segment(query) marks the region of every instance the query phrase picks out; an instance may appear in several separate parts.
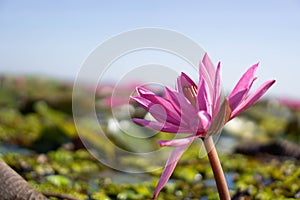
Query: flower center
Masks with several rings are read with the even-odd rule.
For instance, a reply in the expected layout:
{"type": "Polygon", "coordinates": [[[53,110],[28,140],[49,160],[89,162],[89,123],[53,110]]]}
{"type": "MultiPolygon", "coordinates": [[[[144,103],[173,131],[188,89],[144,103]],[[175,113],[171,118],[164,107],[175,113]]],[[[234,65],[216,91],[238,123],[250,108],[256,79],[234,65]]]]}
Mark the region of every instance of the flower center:
{"type": "Polygon", "coordinates": [[[197,100],[196,102],[197,92],[197,87],[195,86],[184,86],[183,89],[184,96],[188,99],[191,104],[196,108],[196,104],[197,100]]]}

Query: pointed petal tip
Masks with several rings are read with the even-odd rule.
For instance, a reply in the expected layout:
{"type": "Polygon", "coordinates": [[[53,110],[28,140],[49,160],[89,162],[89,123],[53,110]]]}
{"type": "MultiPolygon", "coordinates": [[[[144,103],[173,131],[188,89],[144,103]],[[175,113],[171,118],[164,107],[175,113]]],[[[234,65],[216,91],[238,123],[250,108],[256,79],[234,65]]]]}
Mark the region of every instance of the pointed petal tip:
{"type": "Polygon", "coordinates": [[[166,91],[173,91],[175,90],[170,87],[166,85],[165,88],[166,91]]]}
{"type": "Polygon", "coordinates": [[[169,140],[159,140],[158,143],[161,147],[170,146],[177,147],[175,146],[179,146],[181,145],[176,143],[176,138],[175,141],[169,140]]]}
{"type": "Polygon", "coordinates": [[[138,123],[140,119],[138,118],[131,118],[132,121],[136,123],[138,123]]]}
{"type": "Polygon", "coordinates": [[[205,65],[208,64],[212,64],[213,65],[212,61],[210,57],[206,51],[203,57],[202,61],[205,65]]]}
{"type": "Polygon", "coordinates": [[[134,100],[140,96],[136,96],[130,95],[129,98],[133,100],[134,100]]]}
{"type": "Polygon", "coordinates": [[[137,86],[139,87],[136,87],[138,91],[145,91],[146,89],[141,86],[137,86]]]}
{"type": "Polygon", "coordinates": [[[191,84],[194,84],[193,80],[190,78],[191,77],[186,74],[187,73],[182,72],[181,71],[181,76],[183,76],[186,80],[187,81],[191,84]]]}
{"type": "Polygon", "coordinates": [[[258,62],[251,66],[250,68],[254,68],[255,72],[258,67],[260,63],[260,61],[258,61],[258,62]]]}
{"type": "Polygon", "coordinates": [[[145,127],[149,126],[148,125],[149,123],[150,125],[151,121],[143,119],[137,118],[131,118],[131,120],[135,123],[145,127]]]}
{"type": "Polygon", "coordinates": [[[204,63],[211,60],[207,52],[206,51],[203,57],[202,62],[204,63]]]}
{"type": "Polygon", "coordinates": [[[155,193],[152,197],[152,200],[155,200],[157,198],[158,194],[155,193]]]}
{"type": "Polygon", "coordinates": [[[248,74],[253,77],[254,77],[258,67],[260,63],[261,62],[258,62],[254,64],[250,67],[249,66],[248,70],[242,75],[245,76],[248,74]]]}
{"type": "Polygon", "coordinates": [[[136,97],[138,96],[134,96],[130,95],[129,98],[129,104],[131,100],[136,101],[136,97]]]}
{"type": "Polygon", "coordinates": [[[142,87],[141,86],[137,86],[136,89],[136,91],[140,90],[142,87]]]}
{"type": "Polygon", "coordinates": [[[166,145],[164,140],[160,140],[159,142],[158,140],[158,144],[162,147],[166,146],[166,145]]]}
{"type": "Polygon", "coordinates": [[[180,78],[184,78],[183,77],[187,79],[191,79],[185,72],[181,72],[179,76],[180,78]]]}
{"type": "Polygon", "coordinates": [[[168,159],[164,169],[162,173],[158,183],[154,192],[153,199],[155,199],[158,195],[159,193],[162,189],[167,183],[173,172],[178,162],[182,155],[185,151],[189,145],[188,143],[187,145],[186,145],[175,147],[173,151],[168,159]]]}
{"type": "Polygon", "coordinates": [[[277,80],[273,79],[271,80],[267,81],[267,83],[269,86],[268,90],[276,81],[277,80]]]}
{"type": "Polygon", "coordinates": [[[221,62],[219,61],[217,65],[217,71],[221,71],[221,62]]]}
{"type": "Polygon", "coordinates": [[[153,92],[149,90],[144,87],[140,86],[136,87],[136,89],[137,93],[141,96],[149,94],[153,95],[154,93],[153,92]]]}
{"type": "Polygon", "coordinates": [[[142,94],[143,90],[143,88],[139,86],[136,87],[136,91],[140,96],[142,94]]]}
{"type": "Polygon", "coordinates": [[[181,72],[180,75],[180,79],[184,78],[182,77],[186,78],[187,76],[187,74],[183,72],[181,72]]]}
{"type": "Polygon", "coordinates": [[[203,57],[203,61],[204,59],[205,58],[209,58],[208,52],[205,52],[204,56],[203,57]]]}
{"type": "Polygon", "coordinates": [[[272,80],[269,80],[262,84],[263,86],[264,84],[267,90],[277,81],[274,79],[270,79],[272,80]]]}
{"type": "Polygon", "coordinates": [[[182,71],[179,77],[178,75],[177,82],[177,90],[181,92],[182,92],[182,88],[188,86],[188,87],[191,86],[196,86],[196,85],[192,79],[186,74],[183,72],[182,71]]]}

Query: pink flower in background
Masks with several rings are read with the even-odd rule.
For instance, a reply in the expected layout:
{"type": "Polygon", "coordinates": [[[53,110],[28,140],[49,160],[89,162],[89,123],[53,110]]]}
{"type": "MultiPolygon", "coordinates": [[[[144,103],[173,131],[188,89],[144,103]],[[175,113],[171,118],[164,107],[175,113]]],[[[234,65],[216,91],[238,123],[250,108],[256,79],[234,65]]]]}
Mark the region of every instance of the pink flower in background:
{"type": "Polygon", "coordinates": [[[281,98],[280,98],[279,100],[280,104],[289,108],[292,110],[300,110],[300,100],[298,99],[281,98]]]}
{"type": "Polygon", "coordinates": [[[220,64],[219,62],[216,70],[207,54],[205,54],[199,66],[199,81],[198,86],[193,82],[189,76],[182,72],[178,78],[176,90],[166,87],[164,97],[159,96],[152,92],[141,87],[137,88],[138,96],[130,97],[134,100],[149,112],[156,121],[152,121],[138,118],[134,118],[133,121],[143,126],[156,130],[172,133],[186,134],[187,136],[171,140],[158,141],[161,146],[171,146],[175,148],[168,159],[155,191],[153,198],[156,198],[160,191],[168,181],[180,158],[189,145],[197,138],[203,138],[210,136],[219,132],[226,122],[247,109],[261,97],[275,81],[269,81],[265,83],[250,96],[246,98],[254,80],[254,75],[257,65],[252,66],[242,77],[227,100],[227,97],[221,104],[221,88],[220,64]]]}

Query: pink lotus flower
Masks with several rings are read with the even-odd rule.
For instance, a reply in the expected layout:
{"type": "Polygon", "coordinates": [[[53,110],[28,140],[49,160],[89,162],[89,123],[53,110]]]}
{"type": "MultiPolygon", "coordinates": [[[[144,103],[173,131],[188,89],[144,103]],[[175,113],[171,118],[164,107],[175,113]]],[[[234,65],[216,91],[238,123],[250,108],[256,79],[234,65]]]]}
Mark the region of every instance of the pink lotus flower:
{"type": "Polygon", "coordinates": [[[157,121],[151,121],[134,117],[133,121],[143,126],[156,130],[172,133],[188,134],[186,137],[169,140],[158,141],[161,146],[171,146],[175,148],[168,159],[155,191],[153,198],[156,198],[160,191],[168,181],[180,158],[189,145],[197,138],[203,138],[218,133],[227,121],[244,111],[257,101],[267,90],[274,82],[274,80],[265,83],[255,92],[247,98],[247,96],[254,80],[254,73],[257,65],[252,66],[242,77],[227,100],[227,97],[221,104],[221,89],[220,62],[215,70],[215,68],[207,54],[205,54],[199,66],[199,80],[198,87],[183,71],[178,78],[176,90],[166,87],[164,97],[159,96],[150,91],[143,88],[137,88],[138,96],[130,97],[147,110],[153,117],[157,121]]]}
{"type": "Polygon", "coordinates": [[[300,110],[300,100],[298,99],[281,98],[280,98],[279,101],[280,104],[289,108],[292,110],[300,110]]]}

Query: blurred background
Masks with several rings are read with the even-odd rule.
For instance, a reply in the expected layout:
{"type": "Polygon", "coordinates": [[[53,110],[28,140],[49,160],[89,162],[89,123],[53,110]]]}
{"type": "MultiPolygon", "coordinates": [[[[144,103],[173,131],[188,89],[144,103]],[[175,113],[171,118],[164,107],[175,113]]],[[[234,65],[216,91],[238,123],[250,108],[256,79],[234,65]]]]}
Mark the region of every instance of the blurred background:
{"type": "MultiPolygon", "coordinates": [[[[129,1],[16,1],[0,0],[0,157],[41,192],[66,193],[80,199],[147,199],[151,197],[170,149],[165,149],[155,161],[144,158],[138,158],[117,152],[115,147],[134,153],[146,152],[160,150],[157,140],[173,138],[168,134],[154,132],[131,123],[130,117],[151,118],[146,111],[129,100],[129,95],[133,93],[138,81],[122,85],[112,100],[113,87],[110,81],[96,88],[95,95],[95,107],[97,114],[97,124],[92,123],[91,117],[85,114],[74,124],[72,112],[72,95],[73,83],[84,61],[97,46],[108,39],[122,32],[145,27],[155,27],[173,30],[189,37],[200,45],[208,52],[214,63],[222,62],[223,86],[225,93],[231,90],[247,68],[260,61],[255,88],[268,79],[276,79],[276,83],[267,93],[262,100],[242,115],[228,123],[222,132],[222,136],[215,139],[232,196],[239,195],[249,199],[300,199],[300,89],[298,85],[300,41],[300,2],[296,0],[281,1],[277,0],[255,1],[129,1]],[[130,171],[144,171],[149,173],[133,175],[109,168],[111,164],[130,167],[130,171]],[[101,135],[96,131],[99,124],[105,135],[101,135]],[[87,144],[93,152],[94,158],[86,149],[87,144]],[[113,145],[105,141],[104,137],[109,138],[113,145]],[[100,162],[102,157],[107,163],[100,162]]],[[[200,142],[192,145],[178,165],[170,181],[160,195],[158,199],[216,199],[217,195],[212,173],[207,158],[202,155],[200,142]]],[[[91,85],[82,85],[82,97],[76,103],[83,111],[90,109],[91,102],[83,96],[91,91],[91,85]]],[[[162,88],[151,88],[157,92],[163,94],[162,88]]],[[[113,79],[116,72],[111,71],[109,76],[113,79]]]]}
{"type": "Polygon", "coordinates": [[[0,64],[0,72],[14,74],[35,74],[51,76],[57,78],[73,80],[83,62],[94,48],[102,42],[119,33],[133,29],[144,27],[159,27],[177,31],[191,38],[201,45],[209,54],[215,63],[221,61],[223,65],[224,88],[230,90],[241,74],[249,66],[259,61],[262,63],[258,73],[259,79],[264,80],[272,78],[277,79],[278,83],[268,94],[293,97],[299,97],[300,91],[296,80],[299,70],[297,57],[300,51],[299,39],[300,35],[300,4],[297,0],[279,1],[253,1],[249,2],[233,1],[228,2],[220,1],[190,1],[185,3],[178,1],[156,1],[146,2],[136,1],[126,2],[90,1],[86,2],[76,1],[53,2],[49,1],[9,1],[1,0],[0,5],[0,23],[1,27],[0,48],[1,57],[0,64]]]}

